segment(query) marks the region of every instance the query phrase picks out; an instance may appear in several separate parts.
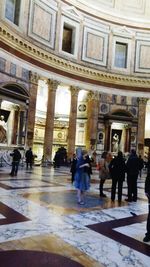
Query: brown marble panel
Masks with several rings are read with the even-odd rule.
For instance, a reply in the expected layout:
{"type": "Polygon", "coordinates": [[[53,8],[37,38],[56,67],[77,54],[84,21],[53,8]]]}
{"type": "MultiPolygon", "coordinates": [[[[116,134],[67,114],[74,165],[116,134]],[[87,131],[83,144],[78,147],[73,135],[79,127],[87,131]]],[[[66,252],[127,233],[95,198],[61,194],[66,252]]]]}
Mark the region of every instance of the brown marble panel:
{"type": "Polygon", "coordinates": [[[6,205],[1,202],[0,203],[0,213],[6,218],[0,219],[0,225],[12,224],[13,223],[22,222],[29,221],[29,219],[16,211],[6,205]]]}
{"type": "Polygon", "coordinates": [[[112,220],[107,222],[98,223],[93,225],[86,226],[91,229],[120,243],[139,252],[148,256],[150,256],[150,247],[148,244],[142,243],[139,241],[129,236],[127,236],[123,234],[116,231],[114,230],[117,228],[133,224],[140,223],[147,220],[147,214],[142,214],[144,215],[137,215],[116,220],[112,220]]]}

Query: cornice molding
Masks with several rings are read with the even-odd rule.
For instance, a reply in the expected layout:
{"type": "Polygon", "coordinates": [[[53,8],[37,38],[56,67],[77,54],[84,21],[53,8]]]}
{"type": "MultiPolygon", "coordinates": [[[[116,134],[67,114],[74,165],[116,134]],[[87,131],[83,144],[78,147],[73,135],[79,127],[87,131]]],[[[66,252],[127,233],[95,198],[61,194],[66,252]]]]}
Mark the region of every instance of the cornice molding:
{"type": "Polygon", "coordinates": [[[10,53],[12,48],[18,51],[31,58],[33,58],[33,61],[36,60],[39,62],[51,67],[52,68],[56,69],[58,69],[60,74],[61,70],[63,73],[64,71],[66,76],[70,74],[75,75],[79,80],[84,77],[84,81],[90,82],[88,80],[94,81],[98,84],[102,83],[108,87],[108,84],[112,85],[117,85],[134,88],[134,87],[139,88],[150,88],[150,78],[139,78],[127,75],[122,75],[105,72],[80,65],[61,58],[46,51],[38,47],[26,40],[25,40],[15,33],[10,31],[6,26],[0,25],[0,33],[1,41],[5,44],[10,47],[10,53]]]}

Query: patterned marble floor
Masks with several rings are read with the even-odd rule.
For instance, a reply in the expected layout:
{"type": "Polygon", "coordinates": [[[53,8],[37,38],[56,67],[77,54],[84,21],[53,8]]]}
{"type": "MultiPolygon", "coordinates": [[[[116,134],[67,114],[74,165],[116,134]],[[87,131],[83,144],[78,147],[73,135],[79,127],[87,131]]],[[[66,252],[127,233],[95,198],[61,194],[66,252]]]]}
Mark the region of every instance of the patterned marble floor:
{"type": "Polygon", "coordinates": [[[86,194],[86,202],[84,206],[79,206],[77,202],[75,189],[71,184],[69,169],[62,167],[59,169],[35,167],[31,172],[24,169],[20,169],[17,177],[9,177],[10,169],[2,167],[0,169],[0,267],[6,267],[10,266],[21,267],[48,267],[67,266],[76,267],[80,266],[91,267],[109,266],[110,267],[150,267],[150,242],[145,244],[142,240],[145,234],[147,213],[148,207],[146,198],[144,194],[144,184],[145,174],[138,181],[138,202],[126,203],[124,200],[126,196],[127,188],[126,183],[124,183],[123,196],[123,200],[120,205],[116,200],[114,204],[110,200],[110,196],[111,180],[105,184],[105,192],[108,197],[104,199],[99,199],[99,181],[97,171],[92,175],[90,191],[86,194]]]}

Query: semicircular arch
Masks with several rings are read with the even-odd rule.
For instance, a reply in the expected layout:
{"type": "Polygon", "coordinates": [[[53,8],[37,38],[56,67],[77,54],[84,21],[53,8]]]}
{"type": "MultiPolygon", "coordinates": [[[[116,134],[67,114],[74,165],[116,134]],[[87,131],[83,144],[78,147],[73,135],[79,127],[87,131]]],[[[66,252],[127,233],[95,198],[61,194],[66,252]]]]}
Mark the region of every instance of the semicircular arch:
{"type": "Polygon", "coordinates": [[[24,85],[13,82],[5,82],[7,83],[3,83],[0,85],[1,93],[2,95],[7,97],[11,99],[19,100],[20,101],[25,102],[30,99],[29,98],[30,95],[28,90],[24,85]]]}

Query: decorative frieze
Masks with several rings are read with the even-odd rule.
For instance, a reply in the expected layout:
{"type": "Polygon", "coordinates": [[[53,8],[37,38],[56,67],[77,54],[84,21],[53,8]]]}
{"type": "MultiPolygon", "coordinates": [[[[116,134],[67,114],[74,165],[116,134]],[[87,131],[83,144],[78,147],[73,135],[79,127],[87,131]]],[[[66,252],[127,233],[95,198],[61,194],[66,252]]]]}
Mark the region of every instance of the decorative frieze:
{"type": "Polygon", "coordinates": [[[93,83],[94,81],[99,82],[120,85],[131,87],[134,89],[134,87],[145,88],[149,89],[150,85],[150,79],[144,78],[135,77],[128,75],[122,75],[111,73],[106,73],[108,72],[89,68],[84,66],[78,65],[78,64],[61,58],[46,51],[23,39],[14,33],[11,32],[7,27],[2,25],[1,27],[0,25],[0,34],[1,40],[12,48],[16,49],[29,57],[33,58],[34,62],[36,59],[41,64],[43,63],[45,66],[57,69],[69,74],[76,75],[80,80],[80,76],[88,79],[93,83]]]}

